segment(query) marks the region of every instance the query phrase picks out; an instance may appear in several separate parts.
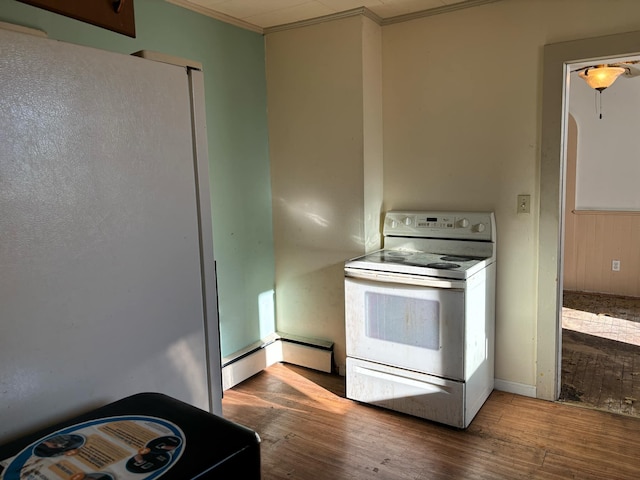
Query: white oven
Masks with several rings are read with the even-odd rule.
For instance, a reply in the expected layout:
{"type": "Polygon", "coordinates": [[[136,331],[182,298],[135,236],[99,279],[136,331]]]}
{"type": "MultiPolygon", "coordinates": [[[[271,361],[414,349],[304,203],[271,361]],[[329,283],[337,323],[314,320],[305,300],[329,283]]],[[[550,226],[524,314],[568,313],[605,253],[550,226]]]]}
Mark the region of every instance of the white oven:
{"type": "Polygon", "coordinates": [[[495,274],[495,222],[491,213],[388,212],[385,217],[385,249],[348,261],[345,266],[345,301],[347,364],[347,397],[462,428],[466,428],[493,389],[493,358],[495,274]]]}

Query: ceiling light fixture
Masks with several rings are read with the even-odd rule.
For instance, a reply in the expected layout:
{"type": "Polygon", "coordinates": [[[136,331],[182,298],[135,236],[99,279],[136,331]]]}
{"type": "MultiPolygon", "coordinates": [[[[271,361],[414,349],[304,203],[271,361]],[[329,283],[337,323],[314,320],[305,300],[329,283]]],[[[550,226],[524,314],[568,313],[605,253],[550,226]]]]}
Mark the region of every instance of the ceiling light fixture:
{"type": "Polygon", "coordinates": [[[621,74],[625,73],[626,69],[621,67],[603,65],[599,65],[595,67],[589,67],[579,72],[579,76],[592,88],[601,92],[612,85],[621,74]]]}
{"type": "Polygon", "coordinates": [[[579,71],[579,76],[592,88],[598,91],[599,108],[599,118],[602,119],[602,92],[613,84],[618,77],[628,70],[619,66],[611,66],[604,64],[606,65],[598,65],[594,67],[587,67],[579,71]]]}

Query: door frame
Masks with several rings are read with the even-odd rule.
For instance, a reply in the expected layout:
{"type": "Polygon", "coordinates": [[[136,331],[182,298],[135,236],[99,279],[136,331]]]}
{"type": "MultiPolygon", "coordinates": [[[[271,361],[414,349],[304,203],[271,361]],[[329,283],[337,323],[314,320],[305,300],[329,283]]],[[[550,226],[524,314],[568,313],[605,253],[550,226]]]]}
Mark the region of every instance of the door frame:
{"type": "Polygon", "coordinates": [[[536,397],[553,401],[559,399],[561,378],[561,321],[563,261],[566,147],[565,137],[568,113],[569,64],[592,59],[638,55],[640,51],[640,31],[630,32],[545,45],[543,58],[542,118],[539,205],[538,266],[536,372],[536,397]]]}

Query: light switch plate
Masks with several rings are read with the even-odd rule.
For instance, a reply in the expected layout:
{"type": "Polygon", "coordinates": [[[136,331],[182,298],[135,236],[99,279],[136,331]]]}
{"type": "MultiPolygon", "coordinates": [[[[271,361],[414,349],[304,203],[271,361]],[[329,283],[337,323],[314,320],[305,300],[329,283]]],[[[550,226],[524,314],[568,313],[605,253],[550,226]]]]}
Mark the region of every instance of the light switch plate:
{"type": "Polygon", "coordinates": [[[518,195],[517,198],[517,213],[530,213],[530,195],[526,195],[522,194],[524,195],[518,195]]]}

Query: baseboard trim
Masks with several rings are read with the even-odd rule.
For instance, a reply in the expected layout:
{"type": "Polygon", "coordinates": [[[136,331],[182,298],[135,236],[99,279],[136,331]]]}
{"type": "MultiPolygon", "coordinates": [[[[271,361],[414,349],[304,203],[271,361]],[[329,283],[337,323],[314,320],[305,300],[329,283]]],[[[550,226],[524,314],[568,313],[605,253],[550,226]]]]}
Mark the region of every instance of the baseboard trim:
{"type": "Polygon", "coordinates": [[[297,336],[278,332],[228,357],[222,358],[222,384],[223,390],[229,389],[274,364],[282,362],[289,363],[325,372],[331,372],[333,368],[333,342],[297,336]]]}
{"type": "Polygon", "coordinates": [[[529,397],[536,398],[536,386],[524,384],[498,379],[496,378],[494,381],[494,388],[497,390],[529,397]]]}

